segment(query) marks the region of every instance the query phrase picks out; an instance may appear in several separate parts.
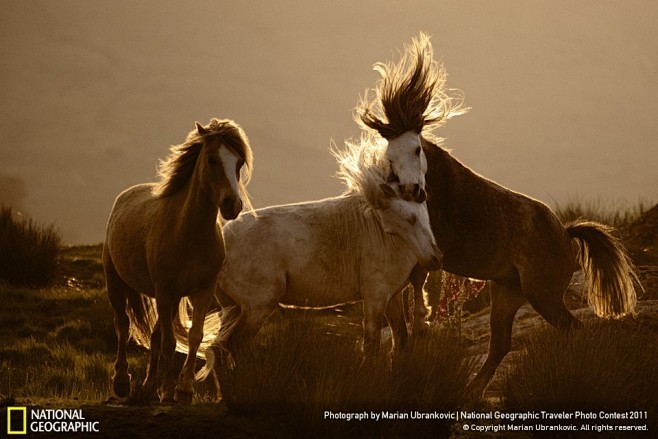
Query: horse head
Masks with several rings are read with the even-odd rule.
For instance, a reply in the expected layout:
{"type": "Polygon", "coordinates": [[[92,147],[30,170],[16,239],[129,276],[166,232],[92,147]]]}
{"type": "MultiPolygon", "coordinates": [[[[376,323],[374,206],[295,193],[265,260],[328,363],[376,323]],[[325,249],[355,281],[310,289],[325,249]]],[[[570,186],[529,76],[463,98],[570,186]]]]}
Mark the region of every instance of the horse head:
{"type": "Polygon", "coordinates": [[[386,158],[388,159],[391,169],[387,178],[388,184],[397,184],[402,198],[407,201],[414,201],[422,203],[426,200],[425,183],[425,175],[427,171],[427,160],[420,141],[420,135],[412,131],[408,131],[397,137],[388,140],[388,145],[386,149],[386,158]]]}
{"type": "Polygon", "coordinates": [[[430,272],[441,268],[443,256],[437,245],[431,229],[428,211],[426,204],[403,199],[395,187],[388,184],[380,184],[381,194],[381,201],[377,209],[385,232],[398,236],[407,243],[423,267],[430,272]]]}
{"type": "Polygon", "coordinates": [[[374,67],[381,77],[374,90],[374,98],[369,91],[357,104],[355,118],[356,122],[366,129],[376,132],[388,142],[386,155],[392,169],[388,179],[389,183],[398,183],[403,200],[422,202],[426,199],[424,175],[427,169],[427,161],[421,146],[420,135],[443,125],[449,118],[463,113],[466,109],[462,108],[463,96],[459,93],[449,94],[445,86],[447,75],[442,65],[433,60],[433,52],[429,36],[421,32],[418,38],[414,38],[410,45],[405,46],[401,57],[397,62],[377,63],[374,67]]]}
{"type": "Polygon", "coordinates": [[[243,209],[243,198],[248,202],[242,179],[244,174],[248,177],[248,168],[245,173],[245,165],[249,168],[251,157],[248,141],[241,128],[231,120],[221,120],[213,119],[207,128],[196,122],[196,130],[203,143],[201,162],[202,167],[201,176],[204,186],[209,189],[214,203],[218,207],[223,218],[229,220],[236,218],[243,209]]]}

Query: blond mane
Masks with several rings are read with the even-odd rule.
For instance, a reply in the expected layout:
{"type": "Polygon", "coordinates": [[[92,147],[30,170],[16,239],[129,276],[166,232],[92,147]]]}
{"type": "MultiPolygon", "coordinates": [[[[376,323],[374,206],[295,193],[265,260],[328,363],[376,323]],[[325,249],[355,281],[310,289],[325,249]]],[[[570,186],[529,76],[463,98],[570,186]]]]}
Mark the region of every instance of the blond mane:
{"type": "Polygon", "coordinates": [[[363,197],[368,204],[376,209],[382,207],[387,199],[380,188],[380,184],[385,184],[387,176],[390,172],[390,165],[385,155],[386,147],[385,142],[372,133],[364,132],[358,140],[349,140],[345,142],[345,149],[339,150],[333,146],[331,151],[339,165],[338,177],[345,183],[346,187],[345,195],[357,194],[363,197]]]}
{"type": "Polygon", "coordinates": [[[193,173],[200,152],[204,144],[219,140],[233,152],[244,160],[244,165],[241,170],[241,176],[239,184],[240,195],[246,209],[253,210],[246,187],[251,178],[253,163],[253,157],[247,136],[239,125],[231,120],[213,118],[204,128],[206,133],[200,134],[197,129],[190,131],[182,144],[172,146],[168,157],[158,163],[158,175],[160,179],[153,189],[153,194],[157,197],[167,197],[175,193],[185,185],[193,173]]]}

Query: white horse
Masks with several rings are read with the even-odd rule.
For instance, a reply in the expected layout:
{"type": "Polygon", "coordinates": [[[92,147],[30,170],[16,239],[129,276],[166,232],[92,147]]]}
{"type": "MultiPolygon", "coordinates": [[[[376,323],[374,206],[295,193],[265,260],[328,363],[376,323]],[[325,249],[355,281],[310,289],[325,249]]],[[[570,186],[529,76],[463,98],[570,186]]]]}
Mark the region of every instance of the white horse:
{"type": "Polygon", "coordinates": [[[214,119],[206,126],[197,125],[183,144],[173,147],[170,157],[160,164],[161,183],[143,184],[129,188],[117,197],[109,219],[103,257],[108,295],[114,311],[118,346],[113,378],[115,394],[125,397],[130,389],[126,349],[129,333],[139,342],[152,348],[151,359],[144,387],[151,390],[160,381],[160,399],[191,402],[196,354],[203,335],[204,317],[212,300],[218,275],[225,253],[222,231],[217,222],[218,209],[226,220],[235,218],[249,201],[244,185],[250,177],[252,156],[248,141],[242,129],[232,121],[214,119]],[[174,393],[175,377],[171,368],[175,345],[173,322],[180,299],[188,295],[194,308],[192,326],[189,332],[189,353],[174,393]]]}
{"type": "MultiPolygon", "coordinates": [[[[221,319],[208,319],[206,329],[220,332],[213,345],[222,357],[253,337],[278,304],[307,307],[324,307],[362,300],[364,308],[364,355],[371,359],[380,345],[380,330],[384,315],[388,319],[393,332],[394,348],[401,348],[408,337],[400,292],[407,283],[412,269],[418,262],[428,270],[438,269],[442,257],[431,234],[426,204],[403,200],[386,182],[389,167],[382,144],[365,135],[360,142],[349,144],[345,151],[335,154],[340,163],[340,177],[346,182],[348,189],[343,195],[322,200],[259,209],[254,214],[243,214],[224,227],[227,255],[219,277],[216,297],[222,306],[221,319]]],[[[207,366],[197,374],[197,379],[204,379],[213,367],[215,355],[203,345],[207,366]]]]}

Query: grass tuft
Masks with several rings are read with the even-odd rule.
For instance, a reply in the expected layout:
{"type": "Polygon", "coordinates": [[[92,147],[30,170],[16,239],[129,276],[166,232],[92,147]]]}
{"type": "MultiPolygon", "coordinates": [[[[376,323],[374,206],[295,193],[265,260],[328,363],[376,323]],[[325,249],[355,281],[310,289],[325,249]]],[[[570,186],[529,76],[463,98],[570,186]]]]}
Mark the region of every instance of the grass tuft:
{"type": "Polygon", "coordinates": [[[564,224],[581,219],[599,222],[618,229],[625,228],[639,218],[647,211],[650,206],[646,202],[641,200],[636,204],[630,207],[622,203],[604,203],[600,199],[594,200],[583,200],[575,196],[563,203],[555,202],[555,206],[554,211],[557,216],[564,224]]]}
{"type": "Polygon", "coordinates": [[[555,411],[569,410],[612,411],[626,412],[635,410],[656,413],[658,406],[655,391],[658,387],[658,366],[655,360],[658,356],[658,334],[649,328],[640,326],[632,327],[625,322],[607,321],[594,324],[582,329],[568,333],[547,329],[529,338],[515,368],[505,376],[506,404],[509,410],[521,409],[525,410],[532,409],[555,411]]]}
{"type": "Polygon", "coordinates": [[[405,419],[353,421],[324,419],[325,412],[340,413],[384,413],[409,415],[413,412],[440,412],[456,409],[462,401],[470,369],[458,340],[437,330],[417,340],[396,360],[392,372],[385,352],[367,364],[362,365],[362,354],[357,341],[361,338],[353,333],[337,333],[329,326],[314,318],[312,311],[293,316],[289,311],[285,318],[269,326],[268,330],[251,345],[242,347],[236,354],[234,368],[226,364],[219,368],[222,397],[230,410],[241,414],[282,416],[292,422],[288,427],[292,433],[300,435],[313,434],[320,430],[337,436],[359,434],[364,434],[368,437],[395,437],[416,430],[441,436],[449,431],[452,422],[405,419]]]}
{"type": "Polygon", "coordinates": [[[31,219],[27,219],[12,211],[12,208],[3,205],[0,210],[0,278],[12,284],[17,285],[43,286],[48,285],[54,280],[57,264],[57,257],[61,239],[58,231],[52,226],[40,226],[31,219]]]}

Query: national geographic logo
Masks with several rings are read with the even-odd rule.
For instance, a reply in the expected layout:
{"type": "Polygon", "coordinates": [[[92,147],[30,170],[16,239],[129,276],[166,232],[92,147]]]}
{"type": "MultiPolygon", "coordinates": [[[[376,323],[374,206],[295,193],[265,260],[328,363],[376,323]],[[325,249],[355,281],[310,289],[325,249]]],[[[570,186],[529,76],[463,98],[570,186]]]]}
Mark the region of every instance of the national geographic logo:
{"type": "Polygon", "coordinates": [[[7,407],[7,435],[25,435],[29,433],[96,433],[100,432],[100,422],[87,420],[84,416],[81,409],[29,409],[26,407],[7,407]]]}
{"type": "Polygon", "coordinates": [[[7,435],[23,435],[27,434],[27,407],[7,407],[7,435]]]}

